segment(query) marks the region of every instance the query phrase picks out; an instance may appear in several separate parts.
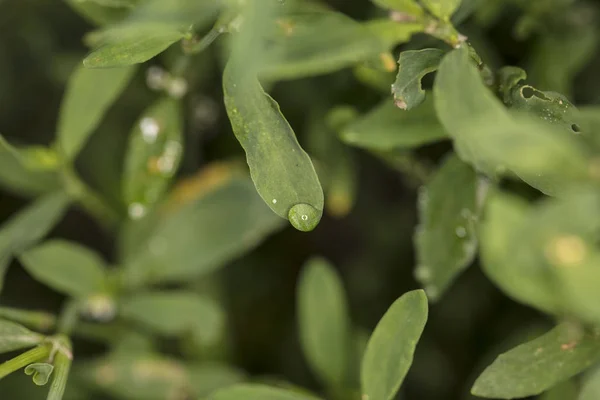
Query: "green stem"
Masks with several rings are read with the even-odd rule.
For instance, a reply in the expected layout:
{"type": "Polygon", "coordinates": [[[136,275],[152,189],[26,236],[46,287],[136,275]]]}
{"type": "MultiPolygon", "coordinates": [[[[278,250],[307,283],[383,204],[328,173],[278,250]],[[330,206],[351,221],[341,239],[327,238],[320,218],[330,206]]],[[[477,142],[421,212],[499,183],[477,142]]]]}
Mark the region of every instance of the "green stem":
{"type": "Polygon", "coordinates": [[[184,41],[182,46],[183,50],[186,54],[197,54],[203,51],[211,45],[221,34],[225,32],[225,27],[221,25],[213,27],[208,33],[199,40],[195,41],[193,40],[184,41]]]}
{"type": "Polygon", "coordinates": [[[78,177],[71,165],[62,164],[61,174],[68,194],[76,200],[82,207],[85,210],[97,219],[99,223],[109,230],[113,230],[118,225],[119,219],[119,214],[109,206],[90,188],[78,177]]]}
{"type": "Polygon", "coordinates": [[[65,336],[60,336],[56,339],[60,346],[56,352],[53,364],[54,365],[53,378],[47,398],[47,400],[61,400],[63,397],[67,383],[72,359],[71,344],[69,339],[65,336]]]}
{"type": "Polygon", "coordinates": [[[62,334],[69,335],[73,330],[78,320],[79,314],[79,303],[75,300],[68,300],[66,304],[62,310],[58,322],[58,332],[62,334]]]}
{"type": "Polygon", "coordinates": [[[55,317],[51,314],[43,312],[37,311],[22,310],[8,307],[0,307],[0,318],[7,319],[22,324],[38,331],[48,331],[55,326],[55,317]]]}
{"type": "Polygon", "coordinates": [[[0,365],[0,379],[1,379],[13,372],[18,370],[32,363],[45,359],[50,355],[51,351],[51,346],[47,344],[43,344],[32,349],[12,359],[7,361],[0,365]]]}

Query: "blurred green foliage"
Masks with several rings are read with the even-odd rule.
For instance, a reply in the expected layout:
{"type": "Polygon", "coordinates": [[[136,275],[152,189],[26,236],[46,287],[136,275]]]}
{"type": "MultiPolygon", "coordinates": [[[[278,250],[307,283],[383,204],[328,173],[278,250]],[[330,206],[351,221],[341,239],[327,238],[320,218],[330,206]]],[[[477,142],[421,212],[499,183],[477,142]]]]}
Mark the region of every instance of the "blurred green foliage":
{"type": "Polygon", "coordinates": [[[583,0],[0,0],[0,399],[183,400],[468,400],[477,397],[594,400],[600,394],[600,99],[600,3],[583,0]]]}

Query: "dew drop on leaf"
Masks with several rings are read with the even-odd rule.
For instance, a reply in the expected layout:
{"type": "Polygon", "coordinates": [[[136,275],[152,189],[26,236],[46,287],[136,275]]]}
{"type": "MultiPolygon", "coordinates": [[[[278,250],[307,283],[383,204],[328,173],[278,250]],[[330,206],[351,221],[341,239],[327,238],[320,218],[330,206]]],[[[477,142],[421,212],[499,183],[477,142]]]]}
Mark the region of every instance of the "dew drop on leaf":
{"type": "Polygon", "coordinates": [[[148,117],[144,117],[140,122],[140,127],[144,140],[148,143],[154,143],[156,140],[160,131],[159,123],[155,119],[148,117]]]}
{"type": "Polygon", "coordinates": [[[313,230],[317,225],[320,220],[322,213],[323,212],[316,209],[316,208],[308,204],[301,203],[295,205],[290,209],[288,214],[288,218],[293,227],[301,231],[306,232],[313,230]]]}
{"type": "Polygon", "coordinates": [[[139,203],[133,203],[129,206],[128,211],[129,217],[132,219],[139,219],[143,217],[146,213],[146,208],[143,204],[139,203]]]}

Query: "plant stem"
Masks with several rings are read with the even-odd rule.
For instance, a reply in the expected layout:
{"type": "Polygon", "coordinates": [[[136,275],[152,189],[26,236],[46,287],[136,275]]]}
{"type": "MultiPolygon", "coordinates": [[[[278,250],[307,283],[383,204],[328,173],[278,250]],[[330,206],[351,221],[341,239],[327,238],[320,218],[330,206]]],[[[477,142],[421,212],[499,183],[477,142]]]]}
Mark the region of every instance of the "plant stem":
{"type": "Polygon", "coordinates": [[[78,202],[82,207],[85,210],[97,219],[99,223],[109,230],[113,230],[118,225],[119,219],[119,214],[109,206],[90,188],[78,177],[71,165],[62,164],[61,174],[67,193],[78,202]]]}
{"type": "Polygon", "coordinates": [[[47,400],[62,400],[67,383],[72,360],[71,345],[70,340],[65,336],[60,335],[57,339],[60,345],[54,359],[53,366],[54,364],[53,378],[47,398],[47,400]]]}
{"type": "Polygon", "coordinates": [[[72,299],[68,300],[66,304],[62,310],[58,322],[58,327],[57,329],[59,333],[67,335],[71,334],[77,322],[79,314],[79,305],[77,301],[72,299]]]}
{"type": "Polygon", "coordinates": [[[38,331],[48,331],[55,326],[55,317],[51,314],[45,312],[24,310],[7,307],[0,307],[0,318],[7,319],[27,326],[38,331]]]}
{"type": "Polygon", "coordinates": [[[0,365],[0,379],[1,379],[13,372],[25,367],[30,364],[40,360],[45,359],[50,355],[51,350],[51,346],[48,344],[43,344],[32,349],[12,359],[7,361],[0,365]]]}

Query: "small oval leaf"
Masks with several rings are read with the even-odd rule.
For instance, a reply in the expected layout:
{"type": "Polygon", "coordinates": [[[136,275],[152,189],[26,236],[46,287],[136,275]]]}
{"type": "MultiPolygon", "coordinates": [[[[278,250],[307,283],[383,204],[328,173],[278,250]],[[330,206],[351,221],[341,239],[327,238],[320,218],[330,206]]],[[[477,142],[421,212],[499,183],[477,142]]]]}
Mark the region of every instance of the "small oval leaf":
{"type": "Polygon", "coordinates": [[[318,258],[314,258],[308,262],[303,271],[299,281],[297,294],[300,337],[305,356],[316,374],[326,383],[332,387],[341,385],[346,375],[350,348],[349,336],[350,332],[350,324],[344,289],[339,275],[326,260],[318,258]]]}
{"type": "Polygon", "coordinates": [[[81,298],[100,292],[105,288],[106,280],[106,266],[101,257],[89,249],[75,243],[62,240],[52,240],[21,253],[19,259],[24,267],[34,278],[58,291],[74,297],[81,298]]]}
{"type": "Polygon", "coordinates": [[[34,383],[39,386],[42,386],[46,385],[53,371],[54,367],[52,364],[44,363],[34,363],[27,366],[24,370],[25,374],[32,377],[34,383]]]}
{"type": "Polygon", "coordinates": [[[427,298],[424,291],[416,290],[405,294],[393,303],[376,327],[367,345],[361,367],[361,385],[364,399],[373,400],[392,400],[399,389],[412,363],[415,349],[426,323],[428,315],[428,309],[427,298]]]}
{"type": "Polygon", "coordinates": [[[399,67],[395,83],[392,86],[392,93],[397,107],[404,110],[409,110],[421,104],[425,98],[425,92],[421,86],[421,81],[426,74],[436,71],[445,53],[444,51],[437,49],[424,49],[416,51],[405,51],[401,53],[398,62],[399,67]]]}

